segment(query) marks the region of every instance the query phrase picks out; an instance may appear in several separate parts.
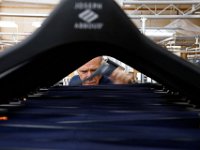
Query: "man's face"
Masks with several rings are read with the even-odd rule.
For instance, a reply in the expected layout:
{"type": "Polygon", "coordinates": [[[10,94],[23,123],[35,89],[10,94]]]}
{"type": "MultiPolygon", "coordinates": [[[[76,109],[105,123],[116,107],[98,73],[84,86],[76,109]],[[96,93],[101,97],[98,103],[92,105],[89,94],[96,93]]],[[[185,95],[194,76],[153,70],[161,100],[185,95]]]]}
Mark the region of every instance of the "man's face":
{"type": "MultiPolygon", "coordinates": [[[[97,57],[93,59],[82,66],[78,69],[78,73],[80,77],[81,80],[83,80],[89,77],[100,67],[102,59],[100,58],[102,57],[97,57]]],[[[93,78],[84,82],[84,83],[81,84],[83,85],[98,85],[100,80],[102,76],[100,75],[98,75],[93,78]]]]}

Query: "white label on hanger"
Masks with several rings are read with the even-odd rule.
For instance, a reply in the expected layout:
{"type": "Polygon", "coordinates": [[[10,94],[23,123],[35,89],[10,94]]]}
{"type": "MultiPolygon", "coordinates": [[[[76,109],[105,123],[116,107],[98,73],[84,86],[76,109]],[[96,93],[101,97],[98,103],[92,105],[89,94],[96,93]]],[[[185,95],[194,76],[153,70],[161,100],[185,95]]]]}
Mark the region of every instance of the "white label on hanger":
{"type": "Polygon", "coordinates": [[[101,22],[94,22],[100,17],[99,14],[94,10],[103,10],[103,5],[102,3],[90,2],[76,2],[75,5],[74,9],[76,10],[80,10],[82,11],[78,14],[78,18],[82,21],[79,22],[75,22],[74,27],[75,29],[84,30],[101,30],[103,27],[103,23],[101,22]]]}

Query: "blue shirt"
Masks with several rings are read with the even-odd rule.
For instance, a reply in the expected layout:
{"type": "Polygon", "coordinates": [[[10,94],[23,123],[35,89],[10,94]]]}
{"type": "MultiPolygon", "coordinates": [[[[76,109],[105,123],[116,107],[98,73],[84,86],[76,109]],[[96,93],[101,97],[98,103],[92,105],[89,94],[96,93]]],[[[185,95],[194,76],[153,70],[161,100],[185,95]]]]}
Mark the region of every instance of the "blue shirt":
{"type": "MultiPolygon", "coordinates": [[[[73,86],[74,85],[80,85],[81,84],[81,80],[79,76],[80,75],[76,75],[72,77],[69,82],[69,85],[73,86]]],[[[113,84],[111,80],[107,77],[106,76],[102,76],[102,77],[99,82],[100,85],[113,84]]]]}

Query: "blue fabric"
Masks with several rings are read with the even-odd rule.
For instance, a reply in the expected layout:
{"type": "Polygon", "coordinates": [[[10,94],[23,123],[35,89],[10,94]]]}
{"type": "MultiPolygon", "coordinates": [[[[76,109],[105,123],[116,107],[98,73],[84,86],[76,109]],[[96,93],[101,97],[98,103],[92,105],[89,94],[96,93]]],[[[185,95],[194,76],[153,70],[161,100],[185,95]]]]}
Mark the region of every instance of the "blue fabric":
{"type": "Polygon", "coordinates": [[[200,144],[199,111],[188,110],[189,104],[181,104],[183,99],[174,94],[169,97],[169,93],[159,92],[162,87],[155,89],[157,86],[150,84],[117,85],[86,86],[64,86],[52,87],[47,90],[41,89],[39,93],[31,95],[27,99],[21,106],[5,105],[1,105],[1,115],[8,115],[8,121],[0,120],[0,149],[3,150],[45,149],[58,150],[145,150],[200,150],[200,144]]]}
{"type": "MultiPolygon", "coordinates": [[[[76,75],[72,77],[69,83],[70,86],[75,85],[78,83],[81,83],[81,79],[80,79],[79,75],[76,75]]],[[[101,78],[99,83],[100,85],[113,84],[111,80],[107,77],[106,76],[102,76],[102,78],[101,78]]]]}

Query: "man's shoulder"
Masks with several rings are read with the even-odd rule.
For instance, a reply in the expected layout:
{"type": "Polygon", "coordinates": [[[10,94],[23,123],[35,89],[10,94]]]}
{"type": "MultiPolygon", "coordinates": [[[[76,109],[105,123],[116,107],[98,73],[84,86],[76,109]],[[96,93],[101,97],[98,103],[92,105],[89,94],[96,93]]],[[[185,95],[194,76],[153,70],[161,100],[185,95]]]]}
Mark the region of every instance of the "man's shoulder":
{"type": "Polygon", "coordinates": [[[102,76],[101,81],[100,79],[100,84],[113,84],[113,82],[106,76],[102,76]]]}
{"type": "Polygon", "coordinates": [[[80,79],[79,75],[75,75],[70,79],[69,84],[70,85],[76,85],[77,83],[81,83],[81,79],[80,79]]]}

